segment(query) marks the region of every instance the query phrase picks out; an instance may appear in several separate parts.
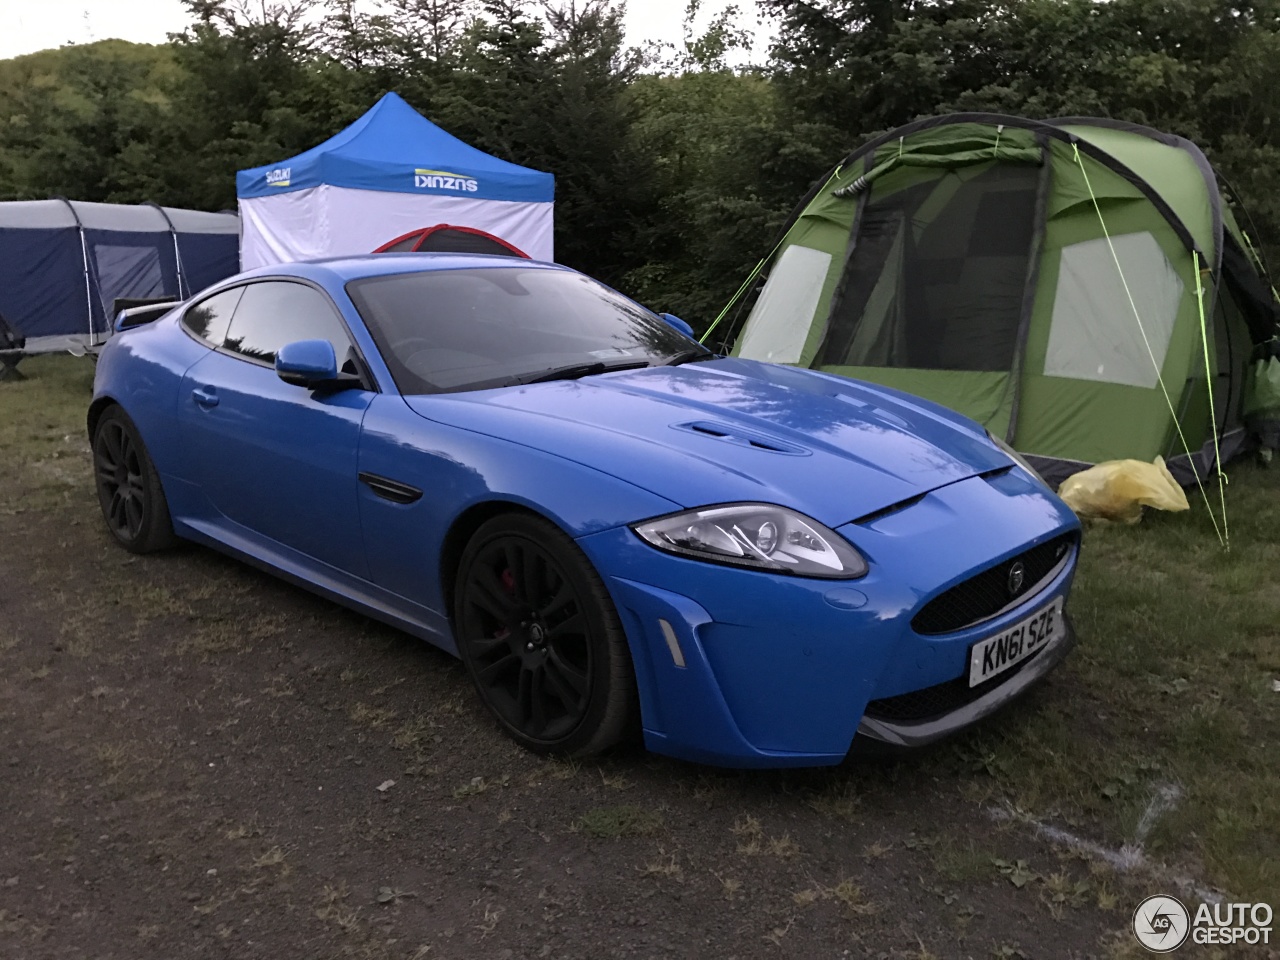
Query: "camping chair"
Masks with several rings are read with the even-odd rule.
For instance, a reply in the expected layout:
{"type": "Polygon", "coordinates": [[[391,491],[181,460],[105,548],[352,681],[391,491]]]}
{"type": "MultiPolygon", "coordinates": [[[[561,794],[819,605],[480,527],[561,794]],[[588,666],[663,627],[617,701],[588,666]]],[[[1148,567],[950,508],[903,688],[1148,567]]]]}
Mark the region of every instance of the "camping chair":
{"type": "Polygon", "coordinates": [[[26,355],[25,351],[26,339],[0,315],[0,381],[13,381],[26,379],[24,375],[16,368],[26,355]]]}

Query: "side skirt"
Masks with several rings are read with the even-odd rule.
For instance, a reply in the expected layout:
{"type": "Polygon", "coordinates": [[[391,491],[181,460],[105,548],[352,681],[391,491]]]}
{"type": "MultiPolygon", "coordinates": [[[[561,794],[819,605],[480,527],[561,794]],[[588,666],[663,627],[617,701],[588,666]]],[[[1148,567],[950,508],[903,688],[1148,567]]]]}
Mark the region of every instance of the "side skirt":
{"type": "Polygon", "coordinates": [[[174,518],[175,533],[179,536],[212,548],[332,601],[424,640],[457,657],[458,651],[447,618],[364,580],[300,554],[276,542],[245,531],[237,531],[224,524],[216,524],[201,520],[181,520],[174,518]]]}

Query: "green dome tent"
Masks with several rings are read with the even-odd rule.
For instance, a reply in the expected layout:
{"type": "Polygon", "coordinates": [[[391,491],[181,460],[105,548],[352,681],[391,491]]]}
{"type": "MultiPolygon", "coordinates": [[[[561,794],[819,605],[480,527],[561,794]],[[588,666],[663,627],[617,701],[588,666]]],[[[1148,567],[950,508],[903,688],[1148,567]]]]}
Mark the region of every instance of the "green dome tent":
{"type": "Polygon", "coordinates": [[[1080,118],[1039,121],[994,115],[961,114],[923,120],[890,132],[854,151],[801,203],[768,261],[768,277],[739,333],[731,337],[735,355],[803,366],[898,388],[963,412],[1007,440],[1054,482],[1099,460],[1165,456],[1179,481],[1190,482],[1240,450],[1246,439],[1240,420],[1251,358],[1277,335],[1276,303],[1248,237],[1239,229],[1204,153],[1187,140],[1131,124],[1080,118]]]}

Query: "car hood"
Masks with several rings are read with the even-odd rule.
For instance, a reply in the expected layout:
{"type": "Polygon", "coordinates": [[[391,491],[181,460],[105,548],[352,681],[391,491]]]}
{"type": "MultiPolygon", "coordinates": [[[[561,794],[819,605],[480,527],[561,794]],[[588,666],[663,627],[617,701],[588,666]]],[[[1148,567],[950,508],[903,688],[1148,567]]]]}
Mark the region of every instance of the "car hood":
{"type": "Polygon", "coordinates": [[[799,369],[730,358],[670,367],[657,367],[517,387],[404,398],[412,409],[427,419],[524,444],[605,472],[686,507],[738,501],[761,501],[791,506],[833,527],[978,473],[1010,466],[1010,459],[987,442],[978,426],[933,404],[874,386],[799,369]]]}

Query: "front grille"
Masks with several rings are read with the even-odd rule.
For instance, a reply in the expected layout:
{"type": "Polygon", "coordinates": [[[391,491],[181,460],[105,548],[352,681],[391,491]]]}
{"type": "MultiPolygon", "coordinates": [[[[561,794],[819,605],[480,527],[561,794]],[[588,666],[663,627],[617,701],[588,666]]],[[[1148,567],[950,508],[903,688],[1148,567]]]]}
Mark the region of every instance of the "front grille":
{"type": "Polygon", "coordinates": [[[866,705],[865,715],[877,719],[900,722],[921,722],[945,715],[976,700],[1016,676],[1029,664],[1035,661],[1047,648],[1043,647],[1025,660],[979,685],[969,687],[967,674],[949,681],[901,695],[872,701],[866,705]]]}
{"type": "Polygon", "coordinates": [[[993,566],[949,589],[927,603],[910,622],[913,630],[920,635],[934,635],[960,630],[990,618],[1020,599],[1027,599],[1034,594],[1038,585],[1063,559],[1076,543],[1076,534],[1062,535],[993,566]],[[1019,562],[1022,566],[1021,582],[1015,590],[1010,589],[1012,568],[1019,562]]]}

